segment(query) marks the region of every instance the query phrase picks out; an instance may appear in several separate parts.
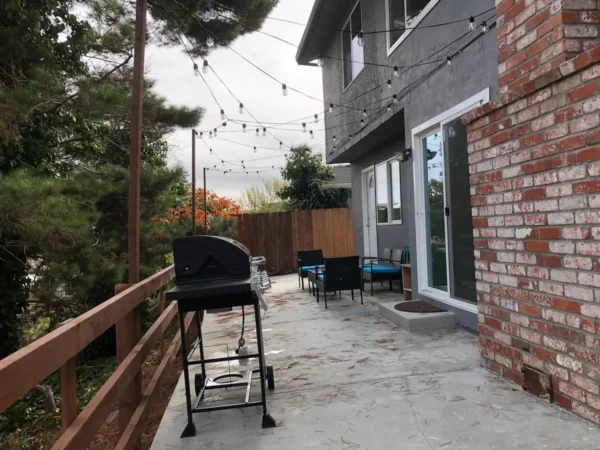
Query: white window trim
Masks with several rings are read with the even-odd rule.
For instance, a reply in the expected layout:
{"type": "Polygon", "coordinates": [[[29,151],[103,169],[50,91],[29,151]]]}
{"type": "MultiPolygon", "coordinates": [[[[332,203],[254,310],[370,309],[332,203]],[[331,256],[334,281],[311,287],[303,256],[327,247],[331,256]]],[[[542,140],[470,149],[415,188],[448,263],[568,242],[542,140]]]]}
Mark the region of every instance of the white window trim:
{"type": "MultiPolygon", "coordinates": [[[[364,60],[364,56],[363,57],[363,66],[356,75],[352,79],[346,87],[345,82],[345,74],[344,63],[346,62],[344,56],[344,41],[343,36],[344,30],[350,21],[353,14],[356,8],[361,2],[361,0],[357,0],[343,25],[340,33],[341,51],[342,73],[342,88],[344,93],[347,90],[363,71],[365,67],[364,60]]],[[[362,5],[361,7],[361,25],[363,24],[362,5]]],[[[364,55],[364,45],[363,46],[363,55],[364,55]]],[[[352,51],[351,54],[351,60],[352,58],[352,51]]],[[[352,62],[349,63],[352,65],[352,62]]],[[[364,43],[364,36],[363,41],[364,43]]]]}
{"type": "MultiPolygon", "coordinates": [[[[415,214],[414,214],[416,237],[417,265],[418,265],[417,290],[420,295],[427,296],[447,305],[464,310],[468,312],[477,313],[477,304],[452,297],[449,291],[444,291],[430,287],[428,281],[428,272],[427,259],[420,252],[427,244],[426,228],[421,225],[425,214],[425,195],[422,186],[424,186],[423,159],[421,138],[437,129],[441,129],[443,125],[477,107],[489,102],[490,90],[487,88],[452,108],[412,129],[413,155],[413,176],[415,199],[415,214]]],[[[450,280],[449,273],[448,252],[446,252],[447,263],[446,268],[448,272],[448,280],[450,280]]]]}
{"type": "MultiPolygon", "coordinates": [[[[389,30],[386,34],[386,39],[388,51],[387,52],[387,57],[389,57],[408,37],[414,30],[419,24],[427,15],[441,0],[431,0],[428,4],[411,25],[411,28],[407,30],[392,44],[390,41],[390,34],[389,30]]],[[[386,24],[386,29],[389,29],[390,25],[390,15],[389,0],[385,0],[386,24]]]]}
{"type": "MultiPolygon", "coordinates": [[[[388,168],[388,215],[391,219],[392,211],[392,206],[393,198],[392,200],[391,177],[388,168]]],[[[390,162],[397,161],[401,164],[399,158],[393,157],[381,162],[374,165],[374,172],[376,184],[376,189],[377,187],[377,167],[383,165],[389,166],[390,162]]],[[[399,225],[403,224],[403,219],[397,220],[393,220],[388,222],[382,223],[377,222],[377,216],[376,219],[376,226],[382,226],[399,225]]],[[[401,199],[400,208],[402,217],[403,217],[402,213],[403,209],[402,200],[402,176],[400,179],[400,191],[401,199]]],[[[377,189],[376,190],[376,197],[377,195],[377,189]]]]}
{"type": "MultiPolygon", "coordinates": [[[[366,248],[367,239],[370,239],[369,232],[367,225],[365,221],[365,214],[368,214],[368,197],[368,173],[372,171],[375,177],[375,166],[369,166],[361,171],[362,183],[362,211],[363,233],[363,253],[366,248]]],[[[371,255],[364,255],[367,256],[378,257],[378,250],[376,247],[375,252],[370,251],[371,255]]],[[[375,228],[376,240],[378,243],[377,219],[375,216],[375,228]]]]}

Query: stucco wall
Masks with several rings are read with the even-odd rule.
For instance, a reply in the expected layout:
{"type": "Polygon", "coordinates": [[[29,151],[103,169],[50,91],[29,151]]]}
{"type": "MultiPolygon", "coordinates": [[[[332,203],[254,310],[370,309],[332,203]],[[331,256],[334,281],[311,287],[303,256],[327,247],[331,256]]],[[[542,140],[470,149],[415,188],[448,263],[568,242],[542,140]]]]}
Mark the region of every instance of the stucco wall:
{"type": "MultiPolygon", "coordinates": [[[[395,109],[357,133],[357,123],[361,117],[361,111],[351,111],[339,116],[341,109],[337,108],[334,114],[326,114],[328,162],[350,162],[352,166],[353,212],[356,252],[362,254],[364,250],[363,237],[361,171],[366,167],[391,157],[403,145],[413,147],[411,130],[483,90],[489,87],[491,99],[498,95],[498,72],[496,42],[496,31],[494,27],[454,59],[452,66],[445,66],[399,102],[395,109]],[[394,143],[396,148],[392,149],[389,144],[369,146],[369,138],[385,129],[386,137],[377,139],[394,143]],[[349,133],[355,133],[355,139],[333,152],[333,135],[337,136],[337,145],[346,140],[349,133]],[[399,116],[402,111],[404,116],[404,129],[388,123],[399,116]],[[399,142],[400,136],[404,136],[404,142],[399,142]]],[[[382,100],[423,76],[439,63],[413,68],[399,78],[393,80],[393,91],[383,87],[370,92],[349,104],[349,100],[392,78],[393,69],[367,65],[344,92],[342,78],[342,62],[326,59],[323,75],[324,97],[326,102],[348,104],[360,109],[367,105],[371,108],[388,106],[389,100],[382,100]]],[[[434,53],[467,32],[467,21],[435,28],[416,29],[388,58],[386,34],[365,35],[365,61],[389,65],[409,66],[434,53]]],[[[395,247],[410,243],[413,272],[413,291],[417,293],[417,260],[414,209],[413,159],[402,165],[402,191],[404,224],[400,226],[378,226],[378,245],[381,252],[384,247],[395,247]]],[[[494,7],[494,0],[462,0],[458,9],[455,2],[440,1],[423,21],[420,26],[442,23],[462,19],[494,7]]],[[[363,30],[385,29],[385,0],[363,0],[363,30]]],[[[473,32],[432,59],[444,59],[450,50],[455,50],[477,35],[473,32]]],[[[341,41],[337,33],[326,53],[333,56],[341,56],[341,41]]],[[[459,318],[463,325],[476,329],[476,318],[470,317],[464,319],[459,318]]],[[[355,3],[348,1],[348,11],[340,15],[339,29],[355,3]]],[[[477,19],[477,23],[493,15],[492,11],[477,19]]]]}

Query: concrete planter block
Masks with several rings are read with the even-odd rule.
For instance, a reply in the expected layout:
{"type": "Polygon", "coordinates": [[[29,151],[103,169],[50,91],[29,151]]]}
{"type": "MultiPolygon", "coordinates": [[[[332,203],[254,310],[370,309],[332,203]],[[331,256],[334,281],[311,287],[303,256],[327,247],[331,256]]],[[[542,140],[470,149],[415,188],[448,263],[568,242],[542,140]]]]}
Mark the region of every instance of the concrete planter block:
{"type": "Polygon", "coordinates": [[[456,323],[455,314],[451,312],[427,313],[416,313],[400,311],[393,308],[398,302],[386,303],[379,304],[379,315],[397,325],[410,332],[429,331],[454,327],[456,323]]]}

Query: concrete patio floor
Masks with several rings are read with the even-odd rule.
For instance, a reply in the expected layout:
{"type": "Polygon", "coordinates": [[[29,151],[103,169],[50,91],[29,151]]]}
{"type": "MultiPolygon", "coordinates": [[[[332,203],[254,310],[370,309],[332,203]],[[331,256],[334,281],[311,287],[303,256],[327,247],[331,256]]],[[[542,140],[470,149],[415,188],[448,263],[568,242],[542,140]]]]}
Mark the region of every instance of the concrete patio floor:
{"type": "MultiPolygon", "coordinates": [[[[198,432],[196,437],[184,439],[179,437],[186,423],[184,385],[181,377],[152,445],[152,450],[181,449],[338,449],[342,450],[359,449],[600,449],[600,428],[563,410],[530,396],[515,385],[501,379],[480,368],[477,337],[462,329],[416,334],[406,332],[378,316],[376,303],[367,293],[363,307],[357,294],[355,303],[346,292],[341,299],[332,299],[327,310],[305,291],[298,290],[297,276],[274,277],[273,289],[268,293],[269,310],[263,316],[264,337],[268,364],[274,365],[276,389],[267,393],[269,411],[279,424],[277,428],[261,429],[261,408],[250,408],[195,414],[194,419],[198,432]]],[[[208,357],[224,356],[235,349],[241,325],[241,313],[238,308],[231,313],[206,316],[203,328],[208,357]]],[[[244,390],[210,391],[204,401],[205,405],[230,397],[242,402],[244,390]]],[[[255,348],[254,320],[247,310],[245,339],[255,348]]],[[[240,365],[236,362],[229,368],[226,363],[209,367],[209,375],[238,370],[240,365]]],[[[402,298],[377,286],[380,302],[402,298]]],[[[258,399],[260,392],[257,379],[252,385],[253,399],[258,399]]]]}

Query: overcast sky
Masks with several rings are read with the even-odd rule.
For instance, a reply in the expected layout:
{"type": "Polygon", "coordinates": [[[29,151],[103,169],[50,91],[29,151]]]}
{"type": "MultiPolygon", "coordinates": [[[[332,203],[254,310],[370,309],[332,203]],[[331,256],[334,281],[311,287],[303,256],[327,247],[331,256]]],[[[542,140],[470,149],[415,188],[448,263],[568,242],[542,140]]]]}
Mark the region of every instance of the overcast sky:
{"type": "MultiPolygon", "coordinates": [[[[228,48],[218,48],[207,57],[208,61],[229,88],[260,122],[285,122],[312,115],[323,111],[323,104],[291,91],[285,98],[281,92],[281,86],[242,59],[228,48]]],[[[220,111],[201,78],[194,76],[191,60],[180,48],[159,48],[152,46],[147,48],[146,59],[147,76],[156,81],[155,90],[172,104],[204,107],[207,111],[198,129],[211,129],[221,124],[220,111]]],[[[296,48],[254,31],[236,40],[232,47],[255,64],[286,84],[322,100],[322,87],[321,68],[298,66],[295,60],[296,48]]],[[[250,167],[279,166],[285,163],[284,152],[258,149],[256,155],[251,148],[247,148],[205,136],[204,140],[224,160],[238,162],[245,159],[250,174],[224,174],[209,171],[207,188],[215,191],[220,195],[238,198],[245,187],[262,183],[262,179],[280,178],[279,170],[258,174],[250,167]],[[248,160],[267,156],[272,158],[252,162],[248,160]]],[[[191,130],[179,130],[168,137],[171,148],[170,163],[184,166],[191,181],[191,130]]],[[[270,13],[272,17],[307,23],[314,0],[280,0],[278,6],[270,13]]],[[[233,119],[254,120],[246,113],[239,115],[237,102],[210,71],[205,78],[228,116],[233,119]]],[[[260,30],[298,45],[305,27],[267,19],[260,30]]],[[[256,137],[254,127],[245,133],[219,133],[219,137],[249,145],[278,148],[279,144],[272,136],[256,137]]],[[[201,142],[197,140],[197,186],[202,187],[202,167],[212,168],[216,163],[221,169],[242,170],[234,166],[222,166],[216,156],[210,156],[208,148],[201,142]]],[[[324,142],[324,131],[315,131],[315,139],[310,139],[309,133],[273,130],[273,134],[282,141],[290,145],[301,144],[319,144],[324,142]]],[[[309,128],[320,129],[324,128],[321,114],[318,124],[308,120],[309,128]]],[[[241,130],[241,125],[229,123],[226,130],[241,130]]],[[[318,145],[314,150],[323,153],[325,145],[318,145]]]]}

